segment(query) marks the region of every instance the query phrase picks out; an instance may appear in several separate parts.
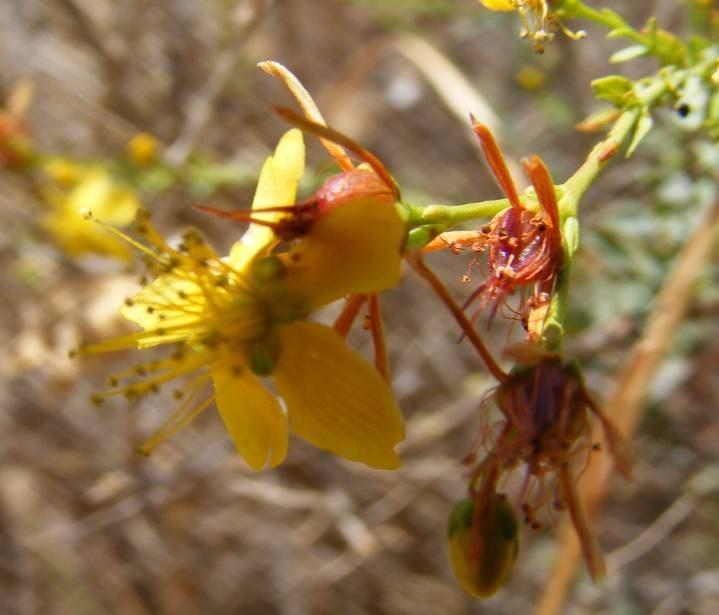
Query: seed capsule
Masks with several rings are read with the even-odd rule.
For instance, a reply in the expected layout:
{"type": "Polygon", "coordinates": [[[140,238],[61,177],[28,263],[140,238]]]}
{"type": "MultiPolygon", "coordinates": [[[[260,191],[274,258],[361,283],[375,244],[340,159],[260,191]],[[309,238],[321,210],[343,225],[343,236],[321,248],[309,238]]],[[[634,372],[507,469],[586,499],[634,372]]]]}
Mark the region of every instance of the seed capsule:
{"type": "Polygon", "coordinates": [[[448,528],[449,550],[450,562],[455,576],[465,591],[471,595],[480,598],[489,597],[505,584],[510,574],[518,553],[518,525],[513,511],[504,495],[494,493],[485,501],[476,504],[471,498],[459,501],[450,515],[448,528]]]}

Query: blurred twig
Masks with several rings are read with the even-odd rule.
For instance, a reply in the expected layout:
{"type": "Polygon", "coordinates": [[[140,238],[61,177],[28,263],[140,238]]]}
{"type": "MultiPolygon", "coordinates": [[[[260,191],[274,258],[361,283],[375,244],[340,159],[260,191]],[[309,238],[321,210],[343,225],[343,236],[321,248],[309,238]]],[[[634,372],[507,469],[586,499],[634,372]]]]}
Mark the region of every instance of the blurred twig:
{"type": "MultiPolygon", "coordinates": [[[[607,404],[607,413],[624,436],[631,437],[641,416],[646,391],[664,355],[678,325],[684,317],[691,298],[691,289],[709,259],[719,228],[719,202],[716,202],[703,218],[677,257],[674,267],[659,293],[641,338],[635,345],[632,352],[617,379],[617,388],[607,404]]],[[[558,613],[565,600],[570,584],[576,573],[580,556],[580,546],[574,532],[565,524],[562,534],[563,538],[556,559],[556,563],[537,610],[538,615],[551,615],[558,613]]],[[[585,502],[589,516],[596,516],[607,490],[613,467],[612,459],[607,455],[590,457],[590,463],[579,485],[580,495],[585,502]]],[[[599,438],[601,429],[597,428],[594,437],[599,438]]]]}
{"type": "Polygon", "coordinates": [[[216,102],[227,86],[241,58],[241,51],[250,35],[258,26],[267,12],[272,0],[254,0],[253,4],[254,8],[252,15],[243,25],[240,31],[232,33],[228,46],[220,52],[214,64],[214,68],[204,85],[196,95],[190,100],[184,122],[175,141],[168,147],[165,153],[165,159],[170,165],[178,167],[182,166],[197,145],[204,131],[211,121],[216,102]]]}
{"type": "Polygon", "coordinates": [[[105,42],[105,33],[98,33],[98,28],[74,0],[54,0],[70,18],[79,41],[83,43],[99,57],[101,65],[104,70],[107,87],[105,99],[105,106],[134,123],[139,123],[142,115],[132,100],[126,94],[122,77],[127,67],[125,54],[114,53],[105,42]]]}
{"type": "MultiPolygon", "coordinates": [[[[332,116],[335,109],[342,108],[360,86],[386,57],[393,51],[412,64],[435,92],[444,105],[458,120],[464,126],[469,126],[469,114],[473,113],[479,120],[490,128],[500,142],[504,141],[502,122],[489,103],[455,64],[442,52],[422,38],[408,33],[397,36],[384,37],[369,43],[352,56],[343,71],[344,78],[333,87],[333,94],[331,98],[328,115],[332,116]]],[[[514,158],[504,156],[515,181],[523,176],[519,171],[520,167],[514,158]]],[[[467,130],[463,132],[477,152],[481,154],[481,146],[471,131],[467,130]]],[[[519,180],[517,185],[524,185],[519,180]]]]}
{"type": "Polygon", "coordinates": [[[684,493],[679,497],[648,527],[641,532],[635,539],[612,552],[607,558],[608,570],[612,573],[647,553],[668,537],[672,531],[686,519],[698,506],[702,498],[719,488],[719,466],[713,465],[701,470],[688,481],[684,493]]]}

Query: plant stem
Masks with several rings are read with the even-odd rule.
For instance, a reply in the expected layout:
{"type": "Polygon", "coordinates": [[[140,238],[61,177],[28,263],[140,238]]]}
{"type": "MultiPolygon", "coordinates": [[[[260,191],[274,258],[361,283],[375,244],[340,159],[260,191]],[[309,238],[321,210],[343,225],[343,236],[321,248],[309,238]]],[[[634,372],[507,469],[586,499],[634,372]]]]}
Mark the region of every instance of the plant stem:
{"type": "Polygon", "coordinates": [[[509,202],[506,198],[458,205],[439,205],[417,206],[404,203],[408,215],[407,224],[413,227],[421,226],[430,224],[435,225],[442,225],[448,228],[459,223],[493,216],[509,206],[509,202]]]}
{"type": "Polygon", "coordinates": [[[621,29],[623,36],[637,43],[646,45],[648,41],[647,38],[635,29],[628,25],[626,21],[617,13],[608,9],[595,9],[586,5],[580,0],[566,0],[559,11],[560,16],[567,18],[585,19],[600,24],[612,30],[621,29]]]}
{"type": "Polygon", "coordinates": [[[577,215],[578,205],[583,195],[595,180],[600,172],[621,146],[624,141],[631,135],[634,127],[639,118],[641,112],[640,108],[632,108],[622,113],[615,123],[605,140],[597,144],[592,150],[586,160],[577,170],[563,185],[563,193],[559,203],[560,213],[562,217],[577,215]]]}

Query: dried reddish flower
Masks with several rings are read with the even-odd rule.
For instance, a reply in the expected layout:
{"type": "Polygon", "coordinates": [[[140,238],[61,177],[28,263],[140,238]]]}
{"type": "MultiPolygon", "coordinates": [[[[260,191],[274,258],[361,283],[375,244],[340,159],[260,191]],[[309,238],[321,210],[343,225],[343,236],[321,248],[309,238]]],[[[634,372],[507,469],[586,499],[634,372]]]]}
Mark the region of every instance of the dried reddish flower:
{"type": "Polygon", "coordinates": [[[503,416],[496,424],[485,427],[474,452],[467,457],[467,462],[475,464],[471,473],[470,490],[478,502],[492,497],[502,476],[521,466],[525,467],[525,475],[519,498],[525,522],[534,529],[542,529],[541,515],[567,509],[579,538],[590,575],[596,580],[604,574],[604,562],[593,532],[577,494],[576,481],[591,452],[601,448],[591,440],[590,413],[601,421],[608,446],[622,475],[629,476],[631,469],[631,455],[627,444],[586,389],[579,366],[574,360],[539,351],[536,347],[521,347],[527,351],[524,359],[495,390],[493,397],[503,416]],[[481,447],[487,452],[482,460],[474,463],[481,447]]]}

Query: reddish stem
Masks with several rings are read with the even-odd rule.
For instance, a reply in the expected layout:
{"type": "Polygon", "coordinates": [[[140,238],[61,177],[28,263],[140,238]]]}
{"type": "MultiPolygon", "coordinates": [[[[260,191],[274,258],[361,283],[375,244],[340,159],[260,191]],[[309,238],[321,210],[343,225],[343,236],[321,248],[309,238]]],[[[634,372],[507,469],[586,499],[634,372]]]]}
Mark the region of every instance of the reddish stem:
{"type": "Polygon", "coordinates": [[[389,363],[379,298],[379,294],[370,294],[368,297],[368,302],[370,321],[370,328],[373,340],[375,365],[378,371],[387,382],[391,382],[391,377],[389,367],[389,363]]]}
{"type": "Polygon", "coordinates": [[[491,374],[501,383],[508,382],[509,376],[498,365],[484,344],[476,330],[462,310],[452,298],[443,284],[424,263],[420,254],[408,255],[407,259],[411,266],[428,282],[435,292],[452,314],[465,335],[470,341],[481,357],[491,374]]]}
{"type": "Polygon", "coordinates": [[[362,306],[367,298],[367,296],[363,294],[355,294],[348,297],[348,298],[344,307],[334,324],[334,329],[343,337],[347,336],[362,306]]]}

